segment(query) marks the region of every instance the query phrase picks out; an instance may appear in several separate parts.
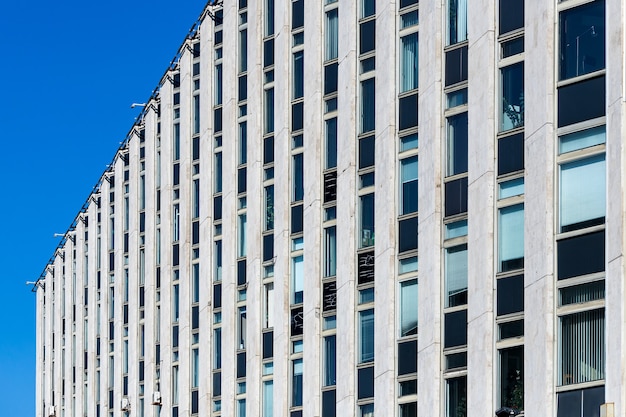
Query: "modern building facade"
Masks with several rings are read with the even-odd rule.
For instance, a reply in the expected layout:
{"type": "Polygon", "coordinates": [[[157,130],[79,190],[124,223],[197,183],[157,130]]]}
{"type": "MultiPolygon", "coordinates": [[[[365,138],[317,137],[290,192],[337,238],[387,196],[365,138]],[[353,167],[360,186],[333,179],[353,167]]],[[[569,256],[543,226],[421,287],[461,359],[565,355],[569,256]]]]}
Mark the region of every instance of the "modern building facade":
{"type": "Polygon", "coordinates": [[[486,1],[348,0],[227,0],[222,4],[208,3],[107,169],[102,175],[37,282],[37,415],[68,417],[172,416],[276,417],[395,416],[482,417],[524,411],[524,416],[595,417],[603,406],[607,415],[626,416],[626,239],[625,60],[625,2],[618,0],[486,1]]]}

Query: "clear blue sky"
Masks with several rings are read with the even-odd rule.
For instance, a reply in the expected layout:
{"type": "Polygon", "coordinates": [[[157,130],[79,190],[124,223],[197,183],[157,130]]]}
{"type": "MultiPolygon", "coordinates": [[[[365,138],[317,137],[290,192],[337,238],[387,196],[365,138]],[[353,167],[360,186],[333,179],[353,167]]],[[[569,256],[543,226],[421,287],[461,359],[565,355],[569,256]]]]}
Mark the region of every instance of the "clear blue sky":
{"type": "Polygon", "coordinates": [[[201,0],[180,1],[148,0],[109,0],[105,2],[24,0],[3,2],[0,6],[0,141],[2,156],[0,173],[0,364],[0,414],[23,417],[35,416],[35,296],[24,283],[39,276],[58,243],[53,233],[65,232],[132,125],[140,109],[130,109],[130,103],[146,101],[207,1],[201,0]]]}

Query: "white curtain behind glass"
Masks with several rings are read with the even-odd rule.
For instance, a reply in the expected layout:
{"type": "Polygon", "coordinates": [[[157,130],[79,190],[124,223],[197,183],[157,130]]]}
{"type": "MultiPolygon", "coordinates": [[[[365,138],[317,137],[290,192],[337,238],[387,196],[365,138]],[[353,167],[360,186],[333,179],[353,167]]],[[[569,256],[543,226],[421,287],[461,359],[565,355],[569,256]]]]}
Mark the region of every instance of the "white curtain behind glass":
{"type": "Polygon", "coordinates": [[[338,9],[334,9],[326,12],[326,23],[325,46],[325,61],[337,59],[338,55],[338,9]]]}
{"type": "Polygon", "coordinates": [[[409,91],[418,87],[418,33],[413,33],[401,38],[402,49],[401,54],[401,92],[409,91]]]}
{"type": "Polygon", "coordinates": [[[467,245],[463,245],[457,247],[451,248],[446,251],[445,258],[445,271],[446,283],[447,305],[451,298],[467,290],[467,276],[468,272],[467,249],[467,245]]]}

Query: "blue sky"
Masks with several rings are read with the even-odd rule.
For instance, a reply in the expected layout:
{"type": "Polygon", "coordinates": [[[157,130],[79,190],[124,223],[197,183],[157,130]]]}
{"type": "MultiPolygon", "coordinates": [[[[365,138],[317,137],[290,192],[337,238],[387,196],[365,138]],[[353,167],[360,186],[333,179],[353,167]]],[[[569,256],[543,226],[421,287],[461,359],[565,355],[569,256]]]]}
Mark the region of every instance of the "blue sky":
{"type": "Polygon", "coordinates": [[[7,0],[0,5],[0,81],[0,144],[3,155],[0,167],[0,318],[0,410],[14,416],[35,416],[35,296],[24,283],[38,278],[59,241],[52,234],[65,232],[132,125],[140,109],[130,109],[130,103],[146,101],[205,5],[205,0],[185,1],[141,0],[96,2],[69,0],[58,2],[29,0],[20,2],[7,0]]]}

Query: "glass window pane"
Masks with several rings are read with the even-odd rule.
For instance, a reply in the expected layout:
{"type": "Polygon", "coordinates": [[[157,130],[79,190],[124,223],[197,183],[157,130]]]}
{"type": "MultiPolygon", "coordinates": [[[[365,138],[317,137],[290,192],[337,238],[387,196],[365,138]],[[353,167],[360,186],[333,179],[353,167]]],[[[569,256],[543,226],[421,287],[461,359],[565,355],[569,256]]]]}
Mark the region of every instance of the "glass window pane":
{"type": "Polygon", "coordinates": [[[467,377],[463,376],[463,377],[454,378],[446,380],[446,417],[465,417],[467,414],[467,377]]]}
{"type": "Polygon", "coordinates": [[[337,165],[337,118],[333,118],[326,121],[326,131],[325,164],[325,169],[335,168],[337,165]]]}
{"type": "Polygon", "coordinates": [[[560,336],[560,360],[559,385],[575,384],[604,379],[605,371],[605,330],[604,309],[586,311],[561,317],[560,336]]]}
{"type": "Polygon", "coordinates": [[[324,259],[324,277],[336,276],[337,258],[337,251],[336,230],[336,226],[332,226],[324,229],[325,235],[324,248],[325,246],[324,259]]]}
{"type": "Polygon", "coordinates": [[[291,406],[293,407],[302,406],[303,392],[303,359],[297,359],[292,362],[292,399],[291,406]]]}
{"type": "Polygon", "coordinates": [[[361,197],[360,227],[361,231],[360,247],[362,248],[372,246],[374,245],[375,236],[374,219],[374,204],[375,206],[374,194],[368,194],[361,197]]]}
{"type": "Polygon", "coordinates": [[[359,323],[360,329],[359,342],[359,363],[370,362],[374,360],[374,309],[371,309],[359,312],[359,323]]]}
{"type": "Polygon", "coordinates": [[[292,291],[291,304],[299,304],[303,302],[304,276],[304,270],[303,255],[302,255],[292,258],[292,291]]]}
{"type": "Polygon", "coordinates": [[[466,112],[453,116],[447,118],[447,175],[450,176],[465,172],[467,172],[468,166],[468,116],[466,112]]]}
{"type": "Polygon", "coordinates": [[[300,51],[293,54],[293,99],[301,98],[304,94],[304,51],[300,51]]]}
{"type": "Polygon", "coordinates": [[[523,268],[524,262],[524,208],[523,204],[512,206],[499,209],[498,249],[499,261],[499,272],[503,272],[521,268],[523,268]]]}
{"type": "Polygon", "coordinates": [[[417,307],[418,297],[418,284],[416,279],[403,282],[400,283],[400,336],[417,335],[418,317],[418,311],[417,307]]]}
{"type": "Polygon", "coordinates": [[[371,78],[363,81],[361,84],[361,133],[372,131],[375,127],[375,79],[371,78]]]}
{"type": "Polygon", "coordinates": [[[500,130],[504,131],[520,127],[524,125],[524,64],[522,62],[501,69],[502,91],[502,104],[501,123],[500,130]]]}
{"type": "Polygon", "coordinates": [[[338,9],[336,8],[331,10],[326,13],[326,21],[325,44],[325,60],[337,59],[338,55],[338,9]]]}
{"type": "Polygon", "coordinates": [[[561,12],[559,17],[560,31],[560,58],[559,79],[563,80],[599,70],[605,68],[605,2],[602,0],[593,2],[561,12]]]}
{"type": "Polygon", "coordinates": [[[467,0],[448,0],[447,21],[447,45],[450,45],[464,41],[467,39],[467,0]]]}
{"type": "Polygon", "coordinates": [[[524,0],[500,0],[499,5],[499,34],[503,34],[524,27],[524,0]]]}
{"type": "Polygon", "coordinates": [[[590,147],[601,144],[606,143],[606,126],[600,126],[595,128],[587,129],[582,131],[576,132],[559,137],[559,154],[561,154],[590,147]]]}
{"type": "Polygon", "coordinates": [[[401,160],[401,187],[400,191],[401,195],[400,197],[401,203],[401,214],[406,214],[418,211],[418,156],[413,157],[407,158],[401,160]]]}
{"type": "Polygon", "coordinates": [[[336,384],[336,335],[324,337],[324,349],[323,382],[323,386],[331,386],[336,384]]]}
{"type": "Polygon", "coordinates": [[[401,37],[400,74],[400,92],[408,91],[418,87],[418,32],[401,37]]]}
{"type": "Polygon", "coordinates": [[[603,154],[560,165],[560,220],[561,232],[570,231],[604,223],[606,208],[606,201],[605,188],[606,184],[605,167],[605,156],[603,154]]]}
{"type": "Polygon", "coordinates": [[[263,381],[263,413],[262,417],[273,417],[273,380],[263,381]]]}
{"type": "MultiPolygon", "coordinates": [[[[360,33],[359,39],[360,41],[359,45],[360,45],[359,53],[364,54],[373,51],[375,48],[376,20],[370,20],[359,25],[360,33]]],[[[363,0],[368,2],[374,0],[363,0]]]]}
{"type": "Polygon", "coordinates": [[[518,346],[512,348],[500,350],[500,405],[503,407],[509,407],[521,411],[524,407],[524,346],[518,346]]]}
{"type": "Polygon", "coordinates": [[[465,304],[467,303],[467,276],[468,272],[467,249],[467,244],[462,245],[446,249],[445,254],[445,263],[446,307],[452,307],[465,304]]]}

